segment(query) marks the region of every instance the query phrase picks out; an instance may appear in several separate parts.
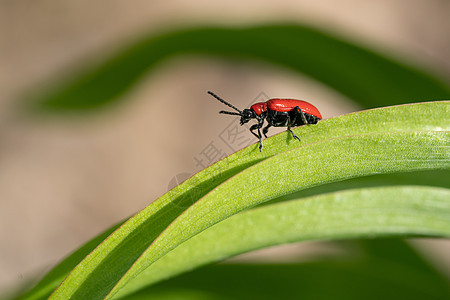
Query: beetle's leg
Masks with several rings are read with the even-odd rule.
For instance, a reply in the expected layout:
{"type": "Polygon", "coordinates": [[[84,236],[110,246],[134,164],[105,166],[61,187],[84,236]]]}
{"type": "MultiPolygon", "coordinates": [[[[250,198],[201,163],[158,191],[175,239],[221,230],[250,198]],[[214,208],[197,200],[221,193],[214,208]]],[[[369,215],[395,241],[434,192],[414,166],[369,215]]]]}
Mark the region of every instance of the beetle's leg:
{"type": "MultiPolygon", "coordinates": [[[[288,131],[291,133],[295,140],[296,138],[299,142],[300,140],[300,138],[296,135],[295,134],[291,129],[291,125],[292,123],[289,115],[287,115],[288,119],[288,131]]],[[[296,108],[298,108],[297,106],[296,108]]]]}
{"type": "Polygon", "coordinates": [[[260,135],[256,134],[254,131],[254,130],[259,129],[259,124],[255,124],[251,126],[250,129],[251,133],[257,138],[260,139],[260,135]]]}
{"type": "Polygon", "coordinates": [[[258,133],[260,137],[259,139],[260,141],[259,149],[261,153],[263,147],[262,142],[262,137],[260,129],[262,127],[258,127],[258,133]]]}
{"type": "Polygon", "coordinates": [[[271,126],[269,123],[267,126],[263,128],[263,133],[266,138],[267,138],[267,134],[269,129],[271,126]]]}
{"type": "Polygon", "coordinates": [[[294,138],[294,139],[298,139],[296,140],[300,141],[300,138],[296,135],[295,134],[291,129],[291,128],[290,124],[288,127],[288,131],[290,131],[290,132],[294,138]]]}
{"type": "Polygon", "coordinates": [[[303,111],[297,106],[294,108],[294,112],[295,111],[297,116],[301,116],[299,117],[303,120],[302,121],[305,125],[308,124],[309,124],[305,115],[303,111]]]}
{"type": "Polygon", "coordinates": [[[260,139],[260,144],[259,149],[261,153],[261,151],[263,146],[262,145],[262,135],[260,129],[263,127],[265,118],[262,114],[259,119],[258,117],[258,132],[260,139]]]}
{"type": "Polygon", "coordinates": [[[257,124],[255,124],[250,127],[250,130],[253,135],[258,138],[260,143],[259,147],[260,151],[260,153],[263,146],[262,145],[262,136],[260,130],[260,128],[263,126],[259,123],[257,124]],[[257,135],[254,131],[254,130],[258,129],[258,134],[260,135],[257,135]]]}

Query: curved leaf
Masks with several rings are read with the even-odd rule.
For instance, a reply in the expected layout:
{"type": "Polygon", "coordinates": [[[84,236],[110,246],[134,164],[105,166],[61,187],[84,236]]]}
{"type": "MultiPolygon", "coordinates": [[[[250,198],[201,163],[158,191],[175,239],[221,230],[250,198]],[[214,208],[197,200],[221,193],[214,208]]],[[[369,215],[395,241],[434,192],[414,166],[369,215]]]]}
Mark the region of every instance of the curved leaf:
{"type": "Polygon", "coordinates": [[[406,103],[412,100],[446,99],[450,98],[450,87],[435,78],[409,66],[399,63],[363,48],[307,26],[283,24],[238,29],[230,28],[205,27],[171,32],[157,36],[145,37],[90,71],[81,74],[65,85],[37,99],[38,107],[50,110],[86,110],[102,106],[115,101],[126,92],[143,76],[154,69],[160,61],[172,56],[182,54],[197,54],[261,60],[276,64],[305,74],[340,92],[364,107],[372,107],[406,103]]]}
{"type": "Polygon", "coordinates": [[[394,235],[405,235],[450,236],[450,189],[426,187],[397,186],[397,187],[359,189],[340,192],[269,205],[240,213],[223,221],[200,233],[182,244],[153,264],[121,290],[116,296],[120,298],[138,289],[186,271],[242,253],[270,246],[308,240],[318,240],[360,238],[394,235]]]}
{"type": "Polygon", "coordinates": [[[426,170],[411,172],[407,172],[391,174],[379,174],[368,176],[355,178],[343,181],[318,186],[290,194],[279,197],[268,202],[262,205],[268,205],[273,203],[317,195],[321,194],[350,189],[375,187],[384,186],[413,185],[428,186],[450,188],[450,184],[449,180],[450,176],[450,169],[443,170],[426,170]]]}

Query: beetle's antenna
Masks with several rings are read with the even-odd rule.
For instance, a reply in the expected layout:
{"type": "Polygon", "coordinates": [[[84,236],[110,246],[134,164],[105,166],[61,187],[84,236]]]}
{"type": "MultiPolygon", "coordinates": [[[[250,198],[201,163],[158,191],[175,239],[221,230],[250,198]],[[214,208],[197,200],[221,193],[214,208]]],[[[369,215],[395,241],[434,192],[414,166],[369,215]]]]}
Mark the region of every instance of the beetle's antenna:
{"type": "MultiPolygon", "coordinates": [[[[212,95],[215,98],[226,105],[234,109],[240,113],[235,115],[242,115],[243,112],[242,111],[238,109],[234,106],[222,99],[221,98],[210,91],[208,91],[208,94],[212,95]]],[[[232,113],[222,111],[219,113],[227,113],[232,114],[232,113]]]]}
{"type": "Polygon", "coordinates": [[[225,114],[233,115],[237,115],[241,116],[241,114],[239,113],[225,111],[221,111],[218,113],[225,114]]]}

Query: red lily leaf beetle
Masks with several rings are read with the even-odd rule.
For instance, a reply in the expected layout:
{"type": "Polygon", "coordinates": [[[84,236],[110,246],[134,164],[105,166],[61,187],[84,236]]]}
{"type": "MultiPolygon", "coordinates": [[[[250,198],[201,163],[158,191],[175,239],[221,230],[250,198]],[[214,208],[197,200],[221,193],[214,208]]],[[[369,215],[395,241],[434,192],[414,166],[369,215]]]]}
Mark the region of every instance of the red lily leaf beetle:
{"type": "Polygon", "coordinates": [[[287,127],[287,129],[296,140],[300,141],[299,137],[295,135],[291,128],[292,127],[300,126],[310,124],[315,124],[323,118],[316,107],[306,101],[291,99],[271,99],[266,102],[261,102],[254,104],[248,109],[240,110],[208,90],[208,93],[221,102],[237,111],[237,112],[222,111],[218,112],[222,114],[237,115],[241,116],[240,125],[242,125],[248,122],[252,119],[256,119],[258,123],[251,126],[250,131],[255,137],[259,139],[260,144],[259,146],[260,152],[263,146],[262,141],[261,128],[263,127],[265,119],[268,122],[267,126],[263,128],[262,133],[267,139],[267,132],[270,127],[287,127]],[[253,131],[258,129],[258,135],[253,131]]]}

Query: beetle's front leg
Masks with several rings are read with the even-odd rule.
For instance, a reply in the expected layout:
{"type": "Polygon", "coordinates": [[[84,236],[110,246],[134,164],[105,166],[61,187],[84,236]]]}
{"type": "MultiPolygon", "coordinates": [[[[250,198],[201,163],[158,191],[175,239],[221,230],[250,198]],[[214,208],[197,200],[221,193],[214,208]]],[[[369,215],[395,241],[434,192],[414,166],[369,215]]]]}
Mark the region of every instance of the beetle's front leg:
{"type": "Polygon", "coordinates": [[[250,131],[255,137],[259,139],[260,137],[260,135],[256,134],[254,131],[254,130],[259,129],[258,126],[258,124],[255,124],[250,127],[250,131]]]}
{"type": "Polygon", "coordinates": [[[261,128],[263,123],[259,122],[258,124],[255,124],[250,127],[250,130],[253,135],[258,138],[260,143],[259,147],[260,153],[261,151],[263,146],[262,145],[262,137],[260,129],[261,128]],[[255,130],[258,129],[258,134],[257,134],[253,131],[255,130]]]}
{"type": "MultiPolygon", "coordinates": [[[[265,118],[262,114],[258,120],[258,131],[260,138],[260,145],[259,147],[261,153],[261,151],[263,146],[262,145],[262,135],[260,129],[263,127],[265,118]]],[[[264,133],[264,130],[263,131],[264,133]]]]}

